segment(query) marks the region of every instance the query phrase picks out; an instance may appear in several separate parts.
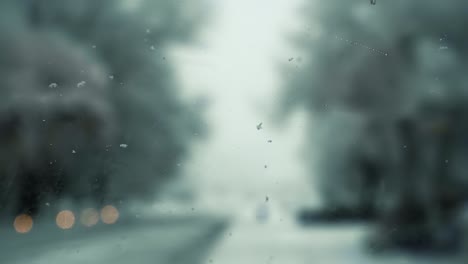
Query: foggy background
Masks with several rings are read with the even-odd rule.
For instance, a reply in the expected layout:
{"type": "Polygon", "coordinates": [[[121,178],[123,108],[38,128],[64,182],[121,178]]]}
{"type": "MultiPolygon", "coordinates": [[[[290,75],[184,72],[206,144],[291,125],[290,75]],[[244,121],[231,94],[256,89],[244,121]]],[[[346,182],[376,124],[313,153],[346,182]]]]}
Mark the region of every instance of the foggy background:
{"type": "Polygon", "coordinates": [[[199,44],[194,47],[175,48],[172,53],[178,69],[178,75],[182,81],[187,94],[207,95],[207,112],[204,120],[210,125],[209,139],[196,145],[191,153],[192,158],[185,166],[189,180],[193,181],[199,201],[205,206],[228,213],[244,209],[256,203],[263,203],[265,196],[271,196],[274,202],[289,203],[289,208],[299,207],[303,204],[314,203],[313,199],[302,199],[312,193],[306,182],[306,172],[303,168],[300,153],[307,118],[302,112],[296,115],[284,125],[279,123],[275,115],[278,101],[276,97],[281,88],[282,75],[280,69],[292,57],[296,57],[298,53],[285,36],[299,29],[300,21],[296,15],[300,2],[275,1],[271,3],[262,1],[225,1],[214,5],[213,20],[218,21],[206,28],[201,35],[199,44]],[[262,122],[262,130],[256,127],[262,122]]]}

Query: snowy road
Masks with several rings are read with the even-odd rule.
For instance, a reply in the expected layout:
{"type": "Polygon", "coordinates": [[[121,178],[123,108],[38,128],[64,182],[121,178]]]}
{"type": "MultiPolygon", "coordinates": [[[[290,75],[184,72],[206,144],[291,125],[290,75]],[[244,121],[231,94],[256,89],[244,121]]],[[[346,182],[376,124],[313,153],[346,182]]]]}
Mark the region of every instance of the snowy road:
{"type": "Polygon", "coordinates": [[[273,264],[277,263],[298,264],[394,264],[441,264],[464,263],[448,258],[435,258],[427,256],[413,256],[398,254],[384,256],[367,254],[362,243],[362,239],[366,232],[366,228],[353,225],[332,225],[303,228],[291,223],[280,222],[268,224],[240,222],[228,228],[223,236],[223,241],[218,245],[210,256],[213,263],[232,264],[256,264],[260,263],[273,264]]]}
{"type": "Polygon", "coordinates": [[[3,228],[0,237],[0,263],[11,264],[46,264],[65,263],[69,264],[94,263],[105,264],[109,263],[122,264],[130,263],[135,264],[157,263],[164,264],[195,264],[200,262],[211,247],[218,234],[224,227],[224,221],[206,217],[191,217],[186,219],[168,218],[163,220],[159,219],[155,220],[135,221],[108,226],[101,225],[87,230],[83,228],[75,228],[69,231],[62,231],[53,226],[45,227],[44,225],[35,227],[30,233],[21,235],[15,233],[11,230],[3,228]]]}
{"type": "Polygon", "coordinates": [[[20,235],[6,228],[0,229],[0,263],[15,264],[52,264],[65,263],[69,264],[88,263],[144,264],[148,263],[173,264],[221,263],[226,264],[273,264],[277,263],[294,264],[425,264],[458,264],[463,262],[445,258],[432,258],[428,256],[414,256],[398,254],[378,255],[369,255],[363,250],[362,239],[366,232],[366,226],[346,225],[320,225],[305,228],[286,218],[276,221],[259,222],[254,219],[236,219],[229,227],[224,219],[198,216],[182,217],[167,216],[163,218],[128,221],[109,226],[101,225],[88,229],[78,227],[68,231],[59,230],[55,226],[43,227],[36,226],[29,234],[20,235]]]}

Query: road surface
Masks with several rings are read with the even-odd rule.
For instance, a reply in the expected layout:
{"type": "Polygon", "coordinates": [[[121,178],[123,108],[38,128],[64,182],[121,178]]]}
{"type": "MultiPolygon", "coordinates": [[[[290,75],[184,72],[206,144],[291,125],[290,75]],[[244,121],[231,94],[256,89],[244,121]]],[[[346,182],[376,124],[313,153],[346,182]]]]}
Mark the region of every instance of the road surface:
{"type": "Polygon", "coordinates": [[[70,264],[94,263],[101,264],[140,264],[153,263],[164,264],[194,264],[201,263],[221,231],[225,226],[225,221],[221,219],[203,216],[181,218],[172,216],[163,218],[127,221],[122,221],[114,225],[107,225],[101,224],[91,228],[77,227],[67,231],[58,229],[56,226],[39,223],[28,234],[18,234],[14,232],[12,227],[4,226],[0,232],[0,264],[61,264],[65,263],[70,264]]]}

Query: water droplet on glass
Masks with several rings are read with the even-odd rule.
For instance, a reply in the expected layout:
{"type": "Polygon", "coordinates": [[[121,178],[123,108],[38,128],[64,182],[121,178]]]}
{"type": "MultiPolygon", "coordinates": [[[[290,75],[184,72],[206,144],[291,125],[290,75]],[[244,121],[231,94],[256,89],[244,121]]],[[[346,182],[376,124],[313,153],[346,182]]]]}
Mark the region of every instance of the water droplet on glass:
{"type": "Polygon", "coordinates": [[[261,130],[263,127],[262,128],[263,123],[262,122],[260,123],[256,126],[257,130],[261,130]]]}

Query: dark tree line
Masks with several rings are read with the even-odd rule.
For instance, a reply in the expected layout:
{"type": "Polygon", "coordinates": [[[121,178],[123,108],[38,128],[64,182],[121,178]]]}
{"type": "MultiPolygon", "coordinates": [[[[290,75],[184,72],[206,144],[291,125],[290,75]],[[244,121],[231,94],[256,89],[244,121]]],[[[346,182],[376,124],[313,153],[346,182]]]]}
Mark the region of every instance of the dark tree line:
{"type": "Polygon", "coordinates": [[[181,99],[171,63],[165,57],[166,50],[173,43],[190,41],[202,23],[206,12],[202,2],[157,0],[130,1],[100,0],[27,0],[15,1],[11,0],[0,3],[0,210],[17,214],[24,212],[35,214],[41,209],[63,198],[71,199],[82,206],[137,199],[151,199],[163,183],[176,173],[177,164],[184,156],[190,143],[204,130],[196,106],[181,99]]]}
{"type": "Polygon", "coordinates": [[[395,1],[380,1],[376,6],[361,0],[342,1],[332,0],[309,5],[305,12],[310,29],[297,41],[303,49],[305,64],[292,71],[284,91],[283,109],[288,112],[297,107],[305,107],[312,117],[310,143],[313,175],[318,177],[318,189],[322,194],[325,207],[331,211],[349,211],[356,214],[373,214],[379,222],[378,240],[392,243],[417,244],[423,241],[434,244],[450,244],[458,215],[468,197],[468,179],[466,175],[468,158],[468,93],[466,71],[468,64],[468,36],[465,29],[468,19],[465,13],[468,3],[462,0],[443,2],[435,0],[395,1]],[[397,231],[387,232],[397,227],[397,231]]]}

